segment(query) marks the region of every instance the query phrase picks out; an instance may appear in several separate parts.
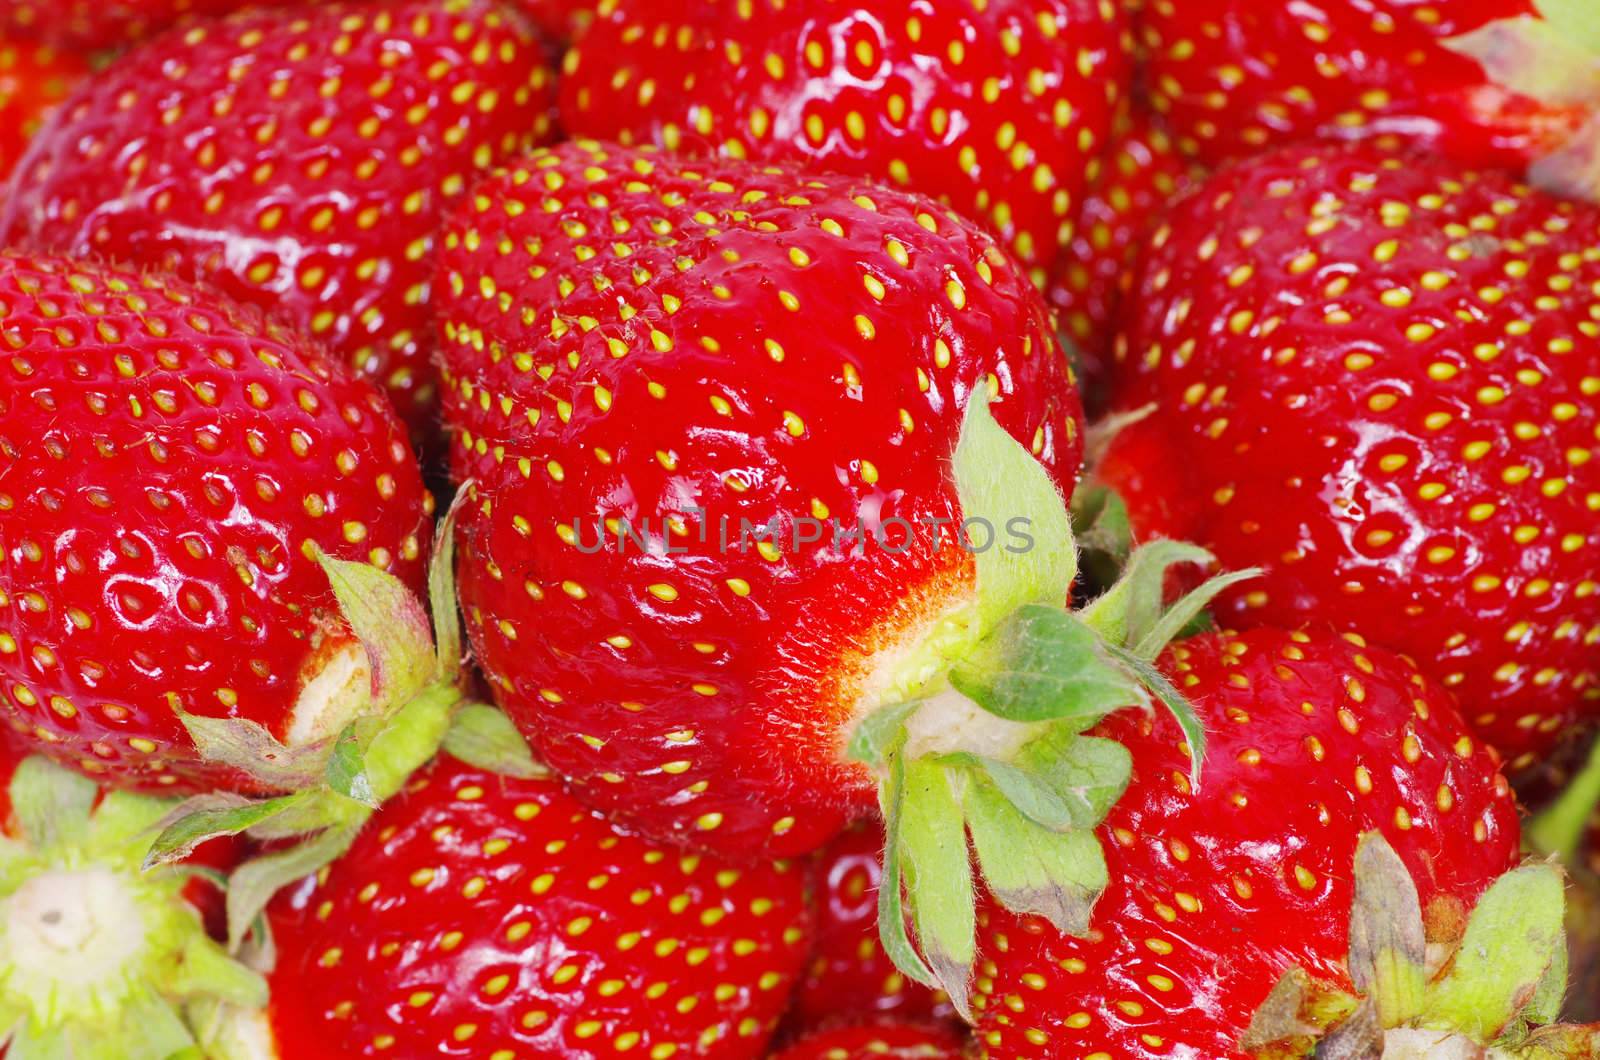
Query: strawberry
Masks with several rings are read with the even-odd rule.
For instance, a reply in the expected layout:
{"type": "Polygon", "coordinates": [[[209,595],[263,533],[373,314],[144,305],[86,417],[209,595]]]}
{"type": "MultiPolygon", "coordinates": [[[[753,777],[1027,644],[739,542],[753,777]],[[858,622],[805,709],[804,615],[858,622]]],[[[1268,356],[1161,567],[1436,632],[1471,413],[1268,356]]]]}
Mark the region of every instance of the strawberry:
{"type": "Polygon", "coordinates": [[[580,36],[594,20],[599,10],[614,7],[614,0],[514,0],[514,4],[526,15],[547,39],[553,42],[568,42],[580,36]]]}
{"type": "Polygon", "coordinates": [[[290,6],[303,0],[100,0],[57,0],[51,4],[38,0],[0,0],[0,34],[41,40],[71,51],[90,51],[124,46],[155,34],[181,20],[220,15],[249,6],[290,6]]]}
{"type": "MultiPolygon", "coordinates": [[[[973,882],[958,835],[965,826],[1084,901],[1104,882],[1091,827],[1125,779],[1129,761],[1114,744],[1077,738],[1106,712],[1155,697],[1180,714],[1187,708],[1149,663],[1228,577],[1163,611],[1160,588],[1167,567],[1211,557],[1170,541],[1133,557],[1125,580],[1083,614],[1065,610],[1078,565],[1066,503],[1082,451],[1078,399],[1041,295],[988,234],[923,198],[853,181],[738,163],[711,164],[586,141],[537,153],[478,187],[444,233],[438,281],[457,475],[470,477],[460,511],[461,599],[476,652],[497,700],[577,795],[646,835],[739,856],[786,856],[815,850],[879,799],[889,843],[879,909],[894,960],[925,985],[943,984],[962,1011],[972,944],[973,882]],[[913,921],[929,962],[912,951],[900,910],[901,882],[913,883],[913,921]],[[965,787],[989,793],[971,821],[952,793],[965,787]]],[[[1014,897],[1070,924],[1080,909],[1041,886],[1014,897]]]]}
{"type": "Polygon", "coordinates": [[[198,1045],[209,1045],[202,1030],[186,1018],[219,1004],[260,1005],[268,992],[262,977],[233,961],[206,931],[206,914],[217,904],[214,877],[231,852],[214,850],[187,865],[144,872],[140,861],[149,830],[172,806],[171,801],[98,788],[94,782],[38,757],[24,759],[14,742],[0,741],[0,917],[6,931],[0,949],[0,1053],[18,1060],[40,1056],[148,1058],[187,1055],[198,1045]]]}
{"type": "Polygon", "coordinates": [[[421,773],[376,816],[348,855],[270,907],[278,956],[271,1009],[254,1023],[268,1026],[278,1056],[300,1059],[443,1055],[564,1057],[572,1059],[632,1057],[760,1058],[804,962],[811,931],[801,869],[795,864],[744,864],[668,850],[617,829],[586,810],[549,777],[494,775],[445,756],[421,773]]]}
{"type": "Polygon", "coordinates": [[[1600,465],[1593,462],[1600,419],[1600,326],[1592,317],[1592,290],[1600,281],[1600,211],[1531,191],[1500,175],[1463,173],[1448,164],[1363,145],[1286,148],[1220,174],[1173,207],[1146,254],[1136,307],[1126,320],[1115,407],[1155,411],[1117,436],[1099,470],[1122,493],[1137,533],[1191,537],[1229,564],[1263,559],[1267,576],[1218,599],[1224,625],[1331,623],[1410,656],[1458,696],[1474,731],[1524,771],[1577,724],[1600,716],[1595,511],[1600,509],[1600,465]]]}
{"type": "Polygon", "coordinates": [[[301,16],[257,11],[167,34],[130,53],[82,87],[38,138],[20,168],[0,223],[9,243],[78,256],[99,256],[205,279],[237,299],[276,311],[361,373],[382,383],[419,436],[426,436],[436,397],[428,299],[433,232],[448,205],[465,191],[476,173],[548,136],[553,87],[541,48],[516,18],[490,0],[409,0],[383,7],[327,3],[301,16]]]}
{"type": "Polygon", "coordinates": [[[1159,121],[1141,107],[1124,107],[1081,204],[1071,240],[1063,246],[1048,293],[1059,312],[1063,330],[1078,353],[1086,392],[1093,395],[1104,385],[1120,304],[1133,283],[1139,250],[1162,206],[1201,175],[1198,167],[1184,159],[1159,121]]]}
{"type": "Polygon", "coordinates": [[[944,1026],[886,1022],[845,1026],[808,1035],[775,1054],[773,1060],[959,1060],[968,1054],[961,1038],[944,1026]]]}
{"type": "MultiPolygon", "coordinates": [[[[986,903],[980,914],[981,949],[976,981],[979,1040],[992,1057],[1181,1056],[1216,1058],[1310,1055],[1308,1050],[1260,1054],[1240,1042],[1256,1031],[1256,1049],[1274,1039],[1254,1019],[1286,972],[1299,968],[1328,993],[1319,1015],[1347,1013],[1333,993],[1370,992],[1347,957],[1353,885],[1360,892],[1363,874],[1351,870],[1363,832],[1377,832],[1392,845],[1410,881],[1387,881],[1392,896],[1411,885],[1416,944],[1455,942],[1484,889],[1518,862],[1518,811],[1492,751],[1470,736],[1448,694],[1401,659],[1347,638],[1263,628],[1240,634],[1207,634],[1175,645],[1160,665],[1187,692],[1210,736],[1206,777],[1199,789],[1190,784],[1184,734],[1164,716],[1119,712],[1095,731],[1128,747],[1134,760],[1133,782],[1102,825],[1111,881],[1081,938],[986,903]]],[[[1555,936],[1559,937],[1560,884],[1556,880],[1555,936]]]]}
{"type": "Polygon", "coordinates": [[[810,864],[811,888],[818,909],[815,949],[805,975],[796,990],[791,1007],[791,1018],[803,1025],[816,1025],[843,1018],[872,1016],[902,1020],[936,1022],[954,1015],[947,999],[905,976],[893,963],[884,949],[877,931],[884,834],[877,822],[860,822],[844,832],[815,855],[810,864]]]}
{"type": "MultiPolygon", "coordinates": [[[[1600,115],[1600,78],[1593,72],[1600,41],[1588,0],[1448,0],[1420,5],[1407,0],[1342,0],[1284,8],[1238,0],[1204,4],[1151,0],[1142,17],[1142,43],[1148,55],[1147,80],[1153,105],[1170,121],[1182,144],[1211,164],[1254,153],[1288,140],[1313,136],[1402,140],[1450,155],[1460,164],[1524,164],[1562,147],[1590,117],[1600,115]]],[[[1600,130],[1582,137],[1581,158],[1591,160],[1600,130]]],[[[1558,169],[1582,163],[1570,157],[1558,169]]]]}
{"type": "Polygon", "coordinates": [[[9,175],[43,121],[68,95],[76,84],[89,73],[90,65],[81,55],[22,40],[0,42],[0,180],[9,175]]]}
{"type": "Polygon", "coordinates": [[[256,788],[231,762],[206,761],[183,724],[188,716],[239,719],[264,726],[279,740],[304,744],[340,725],[338,687],[366,669],[361,647],[338,612],[315,552],[381,567],[420,590],[431,507],[395,413],[374,388],[346,376],[302,340],[211,294],[172,280],[53,259],[0,254],[0,307],[11,358],[0,382],[0,667],[6,682],[5,714],[36,748],[119,786],[197,793],[217,786],[256,788]]]}
{"type": "Polygon", "coordinates": [[[936,196],[969,217],[986,222],[1042,285],[1085,188],[1084,170],[1107,142],[1112,111],[1128,76],[1128,24],[1121,7],[1096,0],[994,0],[986,4],[930,5],[920,0],[862,3],[761,0],[617,0],[566,56],[561,104],[563,126],[582,135],[740,159],[784,160],[869,177],[936,196]]]}

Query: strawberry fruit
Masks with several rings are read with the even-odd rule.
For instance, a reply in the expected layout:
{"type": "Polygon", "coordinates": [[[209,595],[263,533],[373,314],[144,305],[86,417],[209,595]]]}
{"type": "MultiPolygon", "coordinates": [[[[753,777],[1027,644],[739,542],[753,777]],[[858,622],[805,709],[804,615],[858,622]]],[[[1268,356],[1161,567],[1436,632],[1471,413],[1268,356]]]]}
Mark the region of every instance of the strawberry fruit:
{"type": "Polygon", "coordinates": [[[883,1022],[840,1027],[807,1035],[775,1054],[774,1060],[960,1060],[967,1055],[966,1043],[946,1026],[883,1022]]]}
{"type": "Polygon", "coordinates": [[[967,216],[986,222],[1042,285],[1084,190],[1084,172],[1108,139],[1112,109],[1125,90],[1129,28],[1120,6],[1095,0],[995,0],[981,5],[931,6],[919,0],[870,3],[617,0],[566,55],[562,93],[562,125],[580,135],[738,159],[779,160],[873,178],[940,198],[967,216]]]}
{"type": "Polygon", "coordinates": [[[206,280],[242,302],[260,305],[280,315],[386,389],[420,437],[428,431],[437,395],[430,363],[433,333],[428,301],[433,233],[442,215],[478,173],[544,139],[551,129],[552,79],[541,48],[517,17],[489,0],[409,0],[395,5],[326,4],[302,14],[255,11],[169,33],[129,53],[83,87],[39,136],[19,169],[0,223],[7,242],[37,250],[105,258],[206,280]]]}
{"type": "Polygon", "coordinates": [[[760,1058],[804,962],[811,931],[801,869],[797,864],[740,864],[667,849],[620,831],[586,810],[549,777],[495,775],[445,756],[424,771],[378,814],[346,856],[273,904],[270,917],[278,953],[272,1004],[256,1025],[264,1023],[279,1055],[298,1059],[442,1055],[470,1048],[472,1056],[557,1056],[579,1060],[632,1056],[688,1056],[740,1060],[760,1058]]]}
{"type": "Polygon", "coordinates": [[[536,154],[477,188],[445,233],[439,288],[458,473],[471,478],[461,509],[462,605],[495,697],[578,795],[646,834],[746,857],[813,851],[879,798],[889,837],[879,909],[891,957],[924,985],[943,985],[961,1011],[972,950],[973,887],[962,829],[973,827],[1036,882],[1010,891],[1012,900],[1072,925],[1105,880],[1091,827],[1127,777],[1125,753],[1077,735],[1114,708],[1158,698],[1181,714],[1186,708],[1149,662],[1227,578],[1162,611],[1160,586],[1167,567],[1210,557],[1169,542],[1130,561],[1128,578],[1089,614],[1065,611],[1077,566],[1066,502],[1082,450],[1077,396],[1041,296],[988,234],[922,198],[842,178],[734,163],[710,164],[582,141],[536,154]],[[906,881],[928,965],[911,949],[899,902],[906,881]],[[967,787],[988,793],[972,820],[954,793],[967,787]],[[1054,788],[1068,774],[1083,781],[1069,793],[1054,788]]]}
{"type": "MultiPolygon", "coordinates": [[[[1330,993],[1325,1008],[1341,1017],[1352,1007],[1331,1001],[1334,991],[1357,992],[1346,956],[1351,946],[1352,866],[1362,834],[1374,830],[1390,843],[1414,882],[1411,901],[1436,944],[1458,943],[1469,913],[1489,885],[1518,862],[1518,811],[1492,751],[1471,738],[1449,696],[1402,660],[1349,639],[1264,628],[1241,634],[1209,634],[1175,644],[1161,666],[1187,692],[1210,736],[1206,774],[1198,789],[1190,781],[1184,734],[1165,716],[1120,712],[1095,731],[1133,753],[1133,781],[1102,826],[1111,882],[1080,938],[989,904],[981,914],[982,945],[976,980],[979,1039],[992,1056],[1303,1056],[1310,1051],[1257,1052],[1243,1043],[1279,979],[1296,967],[1330,993]]],[[[1258,1025],[1257,1050],[1275,1039],[1258,1025]]]]}
{"type": "Polygon", "coordinates": [[[1389,152],[1372,145],[1311,145],[1276,152],[1219,174],[1171,209],[1146,256],[1115,385],[1116,409],[1154,411],[1117,435],[1099,471],[1124,496],[1136,532],[1194,539],[1229,564],[1264,559],[1266,578],[1223,594],[1217,610],[1225,625],[1332,623],[1409,656],[1459,696],[1473,728],[1522,771],[1579,723],[1595,719],[1600,698],[1595,632],[1600,625],[1600,585],[1594,579],[1600,464],[1596,464],[1600,351],[1591,290],[1600,280],[1595,244],[1600,211],[1529,190],[1502,175],[1464,173],[1444,162],[1389,152]]]}
{"type": "Polygon", "coordinates": [[[0,34],[42,41],[65,50],[79,52],[120,48],[147,38],[182,20],[222,15],[249,6],[289,6],[302,0],[103,0],[59,0],[50,4],[39,0],[0,0],[0,34]]]}

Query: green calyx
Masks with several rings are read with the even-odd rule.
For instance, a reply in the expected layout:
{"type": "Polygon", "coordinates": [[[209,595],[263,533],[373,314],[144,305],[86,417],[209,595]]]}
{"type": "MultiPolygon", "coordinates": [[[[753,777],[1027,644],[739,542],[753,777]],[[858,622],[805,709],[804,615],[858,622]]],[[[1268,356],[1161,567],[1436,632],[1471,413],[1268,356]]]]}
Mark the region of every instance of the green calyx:
{"type": "Polygon", "coordinates": [[[267,985],[260,975],[234,960],[207,934],[199,912],[184,896],[199,873],[178,866],[144,872],[140,856],[159,822],[172,808],[171,801],[117,792],[101,795],[95,783],[37,757],[20,763],[9,787],[18,833],[0,843],[0,1041],[8,1035],[10,1060],[165,1060],[176,1055],[200,1055],[206,1044],[186,1017],[191,1006],[210,1003],[258,1007],[266,1001],[267,985]]]}
{"type": "MultiPolygon", "coordinates": [[[[1179,563],[1211,563],[1210,554],[1186,544],[1160,540],[1126,555],[1123,577],[1082,612],[1066,609],[1080,568],[1068,507],[1042,466],[993,419],[982,391],[971,400],[952,462],[963,518],[1002,528],[1023,520],[1034,547],[1019,552],[997,547],[976,551],[977,599],[942,620],[885,680],[876,707],[857,723],[848,753],[877,773],[887,833],[879,926],[888,954],[909,977],[945,990],[963,1015],[968,1015],[968,982],[976,954],[973,854],[985,887],[1009,909],[1044,917],[1061,931],[1082,935],[1107,880],[1107,865],[1094,829],[1124,792],[1132,774],[1131,757],[1118,743],[1087,734],[1106,716],[1123,708],[1159,704],[1175,715],[1188,741],[1195,785],[1199,783],[1206,736],[1190,704],[1153,665],[1165,645],[1191,627],[1218,592],[1254,572],[1215,578],[1169,607],[1162,592],[1167,571],[1179,563]]],[[[1119,502],[1101,495],[1093,513],[1114,525],[1119,502]]],[[[1120,547],[1112,524],[1104,542],[1108,557],[1120,547]]]]}
{"type": "Polygon", "coordinates": [[[336,733],[298,747],[285,746],[263,727],[245,720],[183,717],[191,736],[207,759],[228,763],[283,794],[263,799],[216,792],[186,800],[167,815],[145,861],[150,867],[180,861],[209,838],[243,834],[259,840],[296,841],[245,863],[234,872],[227,893],[229,944],[237,948],[277,890],[325,866],[345,852],[372,813],[440,750],[467,704],[462,691],[461,640],[454,596],[452,518],[445,518],[438,535],[428,584],[433,603],[431,630],[428,609],[396,578],[367,564],[347,562],[316,553],[345,618],[364,650],[370,681],[337,684],[339,695],[356,697],[326,711],[345,721],[336,733]]]}
{"type": "Polygon", "coordinates": [[[1530,863],[1504,874],[1479,899],[1460,938],[1442,952],[1430,952],[1417,890],[1408,869],[1380,833],[1363,835],[1355,856],[1348,970],[1354,992],[1315,982],[1300,968],[1291,969],[1278,983],[1240,1042],[1241,1049],[1262,1060],[1317,1056],[1368,1056],[1396,1060],[1412,1057],[1460,1057],[1478,1060],[1537,1060],[1600,1056],[1600,1028],[1550,1024],[1558,1017],[1566,984],[1567,956],[1564,928],[1564,881],[1560,870],[1549,863],[1530,863]]]}
{"type": "Polygon", "coordinates": [[[1478,29],[1444,41],[1444,46],[1479,63],[1490,81],[1508,90],[1537,101],[1556,111],[1590,116],[1567,143],[1532,165],[1529,175],[1535,184],[1562,196],[1600,201],[1600,23],[1591,0],[1535,0],[1536,15],[1523,15],[1491,21],[1478,29]]]}

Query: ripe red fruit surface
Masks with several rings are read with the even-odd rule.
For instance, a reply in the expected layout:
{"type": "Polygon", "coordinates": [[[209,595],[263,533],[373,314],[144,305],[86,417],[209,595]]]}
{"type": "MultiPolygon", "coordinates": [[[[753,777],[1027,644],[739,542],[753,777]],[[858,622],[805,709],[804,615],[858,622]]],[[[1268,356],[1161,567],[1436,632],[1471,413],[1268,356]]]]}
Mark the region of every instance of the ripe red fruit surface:
{"type": "Polygon", "coordinates": [[[885,1022],[837,1028],[808,1035],[774,1055],[774,1060],[909,1060],[959,1060],[967,1054],[964,1041],[947,1027],[885,1022]]]}
{"type": "Polygon", "coordinates": [[[1586,108],[1541,102],[1498,85],[1482,64],[1445,44],[1495,21],[1536,14],[1533,0],[1446,0],[1421,4],[1412,0],[1340,0],[1288,8],[1239,0],[1200,4],[1173,0],[1151,0],[1142,16],[1142,37],[1149,59],[1147,78],[1154,106],[1168,118],[1184,146],[1212,164],[1257,152],[1288,141],[1320,135],[1341,138],[1393,137],[1442,152],[1465,164],[1523,164],[1557,146],[1582,123],[1586,108]]]}
{"type": "Polygon", "coordinates": [[[10,356],[0,379],[0,667],[5,679],[4,713],[33,747],[113,784],[186,792],[245,785],[240,774],[201,762],[176,712],[251,719],[292,742],[328,734],[314,711],[329,691],[300,696],[311,679],[366,657],[339,616],[325,575],[305,550],[311,543],[337,558],[374,563],[420,589],[432,511],[402,425],[378,390],[347,375],[299,338],[207,291],[172,280],[59,260],[0,255],[0,308],[10,356]]]}
{"type": "MultiPolygon", "coordinates": [[[[844,758],[845,741],[884,653],[905,652],[975,591],[974,563],[946,521],[941,545],[925,520],[960,518],[949,462],[973,388],[988,387],[999,424],[1045,466],[1056,490],[1069,493],[1081,458],[1081,408],[1041,296],[987,233],[922,199],[845,178],[692,161],[587,142],[538,153],[478,189],[445,232],[439,286],[457,473],[476,480],[460,524],[462,602],[473,643],[497,697],[548,764],[573,781],[579,795],[638,829],[746,855],[809,852],[873,805],[874,778],[844,758]],[[837,545],[830,519],[853,531],[860,518],[884,531],[891,547],[837,545]],[[604,519],[624,520],[656,550],[614,539],[596,549],[604,519]],[[775,521],[781,531],[762,544],[740,530],[775,521]],[[794,548],[799,529],[822,537],[794,548]]],[[[1009,541],[1004,521],[992,526],[999,548],[1009,541]]]]}
{"type": "Polygon", "coordinates": [[[594,21],[598,8],[614,6],[614,0],[512,0],[515,6],[526,14],[550,42],[568,42],[581,34],[594,21]]]}
{"type": "Polygon", "coordinates": [[[812,168],[860,175],[943,199],[966,216],[986,223],[1042,284],[1084,191],[1086,168],[1108,141],[1112,111],[1129,75],[1127,14],[1117,5],[1089,0],[997,0],[981,5],[937,5],[918,0],[860,3],[621,0],[588,31],[566,58],[562,95],[562,124],[575,134],[736,158],[801,162],[812,168]]]}
{"type": "Polygon", "coordinates": [[[552,779],[513,779],[485,773],[444,756],[380,811],[349,853],[317,880],[279,898],[270,915],[279,954],[269,1021],[280,1055],[298,1060],[451,1054],[545,1056],[576,1060],[655,1055],[750,1060],[760,1057],[805,960],[811,932],[800,866],[725,862],[666,849],[619,831],[576,802],[552,779]]]}
{"type": "Polygon", "coordinates": [[[411,0],[383,7],[329,3],[301,15],[256,11],[170,33],[131,52],[84,86],[39,136],[20,170],[0,223],[9,243],[76,256],[97,256],[205,279],[239,300],[275,312],[386,389],[418,435],[426,435],[437,399],[429,293],[434,232],[444,212],[484,170],[544,139],[551,129],[552,79],[541,47],[514,14],[490,1],[411,0]]]}
{"type": "Polygon", "coordinates": [[[1281,974],[1294,966],[1349,991],[1351,863],[1363,832],[1380,831],[1412,874],[1430,939],[1458,937],[1468,911],[1492,881],[1519,861],[1517,809],[1492,752],[1470,736],[1449,697],[1397,657],[1336,637],[1259,629],[1241,634],[1209,634],[1175,645],[1161,664],[1193,701],[1211,738],[1201,787],[1191,788],[1182,736],[1167,716],[1123,711],[1097,730],[1122,742],[1134,755],[1134,781],[1102,826],[1112,882],[1095,909],[1087,937],[1074,938],[990,905],[980,913],[980,954],[977,976],[978,1038],[994,1057],[1163,1056],[1244,1057],[1238,1043],[1281,974]]]}
{"type": "Polygon", "coordinates": [[[76,84],[89,73],[89,63],[83,56],[25,40],[0,42],[0,181],[8,176],[45,119],[70,93],[76,84]]]}
{"type": "Polygon", "coordinates": [[[1149,247],[1117,370],[1116,408],[1155,410],[1115,439],[1100,472],[1124,493],[1137,532],[1185,537],[1213,550],[1225,567],[1260,561],[1266,576],[1224,593],[1217,610],[1225,625],[1324,623],[1359,631],[1375,643],[1406,654],[1460,697],[1467,720],[1519,770],[1596,712],[1600,699],[1600,586],[1595,577],[1600,480],[1596,465],[1600,352],[1593,291],[1600,278],[1600,211],[1531,191],[1502,175],[1467,173],[1438,161],[1362,145],[1289,148],[1222,172],[1174,207],[1149,247]]]}
{"type": "Polygon", "coordinates": [[[794,995],[790,1018],[803,1026],[865,1016],[934,1023],[954,1016],[947,999],[903,975],[885,952],[878,933],[878,905],[885,838],[880,824],[864,821],[847,830],[816,854],[810,865],[811,889],[818,912],[815,948],[806,972],[794,995]]]}
{"type": "Polygon", "coordinates": [[[1166,203],[1200,176],[1200,169],[1182,156],[1164,126],[1142,107],[1125,108],[1080,207],[1071,240],[1063,248],[1049,287],[1049,299],[1058,308],[1063,331],[1077,351],[1086,389],[1096,389],[1105,383],[1121,303],[1137,277],[1136,264],[1146,239],[1166,203]]]}

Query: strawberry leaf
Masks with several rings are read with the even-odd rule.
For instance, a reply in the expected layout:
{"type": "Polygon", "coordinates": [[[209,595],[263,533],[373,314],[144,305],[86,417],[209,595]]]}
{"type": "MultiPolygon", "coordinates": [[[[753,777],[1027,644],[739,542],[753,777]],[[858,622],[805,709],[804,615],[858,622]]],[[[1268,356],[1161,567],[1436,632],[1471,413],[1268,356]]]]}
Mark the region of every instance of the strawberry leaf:
{"type": "Polygon", "coordinates": [[[549,770],[535,759],[527,743],[512,721],[499,709],[484,704],[470,703],[458,711],[444,740],[443,750],[459,760],[477,768],[500,775],[528,779],[549,776],[549,770]]]}
{"type": "Polygon", "coordinates": [[[1535,996],[1565,945],[1563,880],[1559,870],[1545,863],[1517,868],[1501,876],[1478,900],[1449,970],[1428,992],[1422,1016],[1423,1026],[1459,1032],[1485,1044],[1495,1041],[1535,996]]]}
{"type": "Polygon", "coordinates": [[[1141,702],[1144,696],[1124,668],[1109,661],[1101,650],[1101,639],[1093,629],[1062,608],[1028,603],[1010,615],[950,673],[950,684],[996,717],[1019,722],[1062,721],[1082,731],[1115,710],[1141,702]]]}
{"type": "Polygon", "coordinates": [[[1387,1028],[1409,1021],[1421,1011],[1426,983],[1426,940],[1419,897],[1409,870],[1379,832],[1368,832],[1359,839],[1354,862],[1354,896],[1349,925],[1350,951],[1348,962],[1352,983],[1374,1003],[1380,1023],[1387,1028]]]}
{"type": "Polygon", "coordinates": [[[1108,882],[1107,868],[1097,835],[1088,830],[1051,831],[1024,816],[999,788],[980,780],[967,786],[965,801],[966,817],[986,883],[997,899],[1014,912],[1043,916],[1061,932],[1079,937],[1088,931],[1093,906],[1108,882]]]}
{"type": "Polygon", "coordinates": [[[1042,464],[992,418],[987,390],[980,385],[971,396],[953,458],[955,482],[964,520],[986,526],[990,540],[987,548],[974,541],[980,632],[987,632],[1022,605],[1037,602],[1062,606],[1067,601],[1078,566],[1067,504],[1042,464]],[[1022,527],[1033,544],[1029,547],[1002,543],[1013,525],[1022,527]]]}
{"type": "Polygon", "coordinates": [[[905,764],[905,786],[897,822],[906,887],[913,898],[911,912],[923,954],[958,1013],[970,1020],[969,981],[975,954],[976,915],[969,848],[961,804],[952,786],[952,774],[934,762],[923,760],[905,764]]]}

